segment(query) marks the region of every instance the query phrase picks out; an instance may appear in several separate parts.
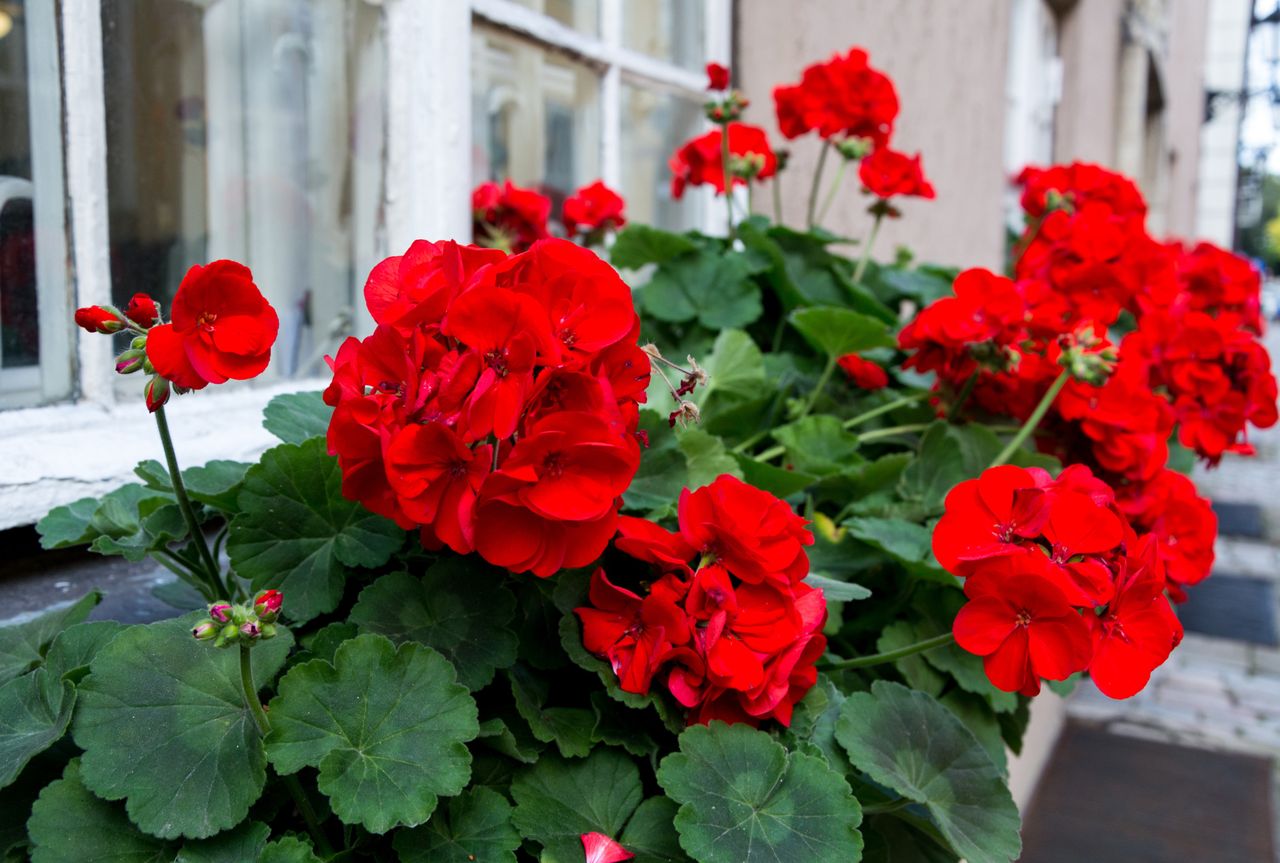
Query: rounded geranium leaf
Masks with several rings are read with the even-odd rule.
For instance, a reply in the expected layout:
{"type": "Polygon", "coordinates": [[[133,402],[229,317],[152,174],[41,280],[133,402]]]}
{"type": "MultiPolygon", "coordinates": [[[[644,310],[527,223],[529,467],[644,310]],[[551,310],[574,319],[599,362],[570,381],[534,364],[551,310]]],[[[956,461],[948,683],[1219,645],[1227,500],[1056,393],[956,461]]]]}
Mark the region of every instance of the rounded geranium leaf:
{"type": "Polygon", "coordinates": [[[272,730],[267,739],[267,755],[278,771],[288,775],[306,766],[319,767],[318,786],[330,799],[335,813],[346,823],[358,823],[376,834],[400,825],[413,826],[428,821],[440,796],[456,795],[468,784],[471,756],[465,744],[479,734],[476,705],[464,687],[457,683],[454,667],[436,651],[412,642],[396,646],[383,636],[365,634],[340,644],[332,664],[318,659],[297,666],[281,679],[277,696],[270,703],[272,730]]]}
{"type": "Polygon", "coordinates": [[[832,359],[877,347],[893,347],[895,343],[885,324],[877,319],[846,309],[828,306],[817,306],[797,310],[791,313],[789,320],[811,346],[832,359]]]}
{"type": "Polygon", "coordinates": [[[689,859],[681,848],[674,823],[678,808],[675,802],[666,797],[656,796],[643,801],[632,816],[618,841],[627,850],[635,854],[634,863],[683,863],[689,859]]]}
{"type": "Polygon", "coordinates": [[[479,860],[488,863],[515,863],[515,852],[523,840],[511,823],[512,807],[502,795],[490,788],[476,787],[461,796],[449,799],[445,806],[440,807],[426,825],[398,832],[393,844],[402,863],[474,863],[479,860]]]}
{"type": "Polygon", "coordinates": [[[745,326],[757,320],[762,313],[760,289],[751,278],[752,266],[745,256],[700,251],[686,254],[661,264],[641,293],[646,312],[659,320],[679,323],[695,320],[711,330],[745,326]]]}
{"type": "Polygon", "coordinates": [[[76,695],[74,686],[44,668],[37,669],[0,686],[0,789],[12,783],[30,759],[55,743],[65,732],[71,718],[76,695]]]}
{"type": "Polygon", "coordinates": [[[87,673],[92,660],[102,648],[127,627],[116,621],[103,620],[75,624],[62,631],[52,642],[45,657],[44,668],[56,679],[66,679],[77,684],[87,673]]]}
{"type": "Polygon", "coordinates": [[[143,863],[173,860],[178,848],[175,843],[141,833],[131,823],[120,805],[103,800],[91,793],[81,781],[80,761],[71,760],[61,778],[46,786],[34,804],[27,828],[32,845],[31,856],[32,863],[118,863],[125,860],[143,863]]]}
{"type": "Polygon", "coordinates": [[[337,460],[327,454],[325,440],[313,437],[299,445],[284,444],[271,449],[246,473],[238,501],[240,511],[231,524],[226,548],[237,574],[251,581],[254,592],[274,587],[288,596],[287,617],[300,622],[335,609],[342,595],[348,567],[375,567],[383,565],[404,541],[404,532],[392,522],[343,497],[337,460]]]}
{"type": "Polygon", "coordinates": [[[173,863],[243,863],[247,861],[260,861],[270,830],[266,824],[254,820],[237,825],[233,828],[208,839],[185,842],[173,863]]]}
{"type": "Polygon", "coordinates": [[[308,840],[294,836],[287,836],[280,839],[267,843],[256,863],[322,863],[321,859],[315,854],[312,846],[308,840]]]}
{"type": "MultiPolygon", "coordinates": [[[[101,649],[90,664],[90,674],[81,682],[73,732],[76,743],[85,750],[80,767],[83,783],[106,800],[125,799],[129,817],[139,828],[162,838],[204,838],[240,822],[261,793],[265,780],[265,761],[261,738],[243,698],[237,651],[215,649],[190,637],[190,627],[206,615],[196,612],[180,618],[126,628],[101,649]]],[[[252,654],[255,681],[261,684],[278,673],[293,640],[283,629],[280,635],[255,647],[252,654]]]]}
{"type": "Polygon", "coordinates": [[[434,648],[450,660],[457,669],[459,681],[474,691],[491,682],[495,669],[509,667],[516,659],[517,638],[507,627],[515,614],[515,597],[503,585],[503,574],[474,557],[451,556],[433,565],[420,579],[401,572],[382,576],[362,591],[349,619],[363,631],[384,635],[394,642],[415,641],[434,648]]]}
{"type": "Polygon", "coordinates": [[[870,691],[848,695],[837,724],[836,739],[846,749],[853,765],[875,781],[914,801],[923,804],[958,855],[969,860],[1017,860],[1021,850],[1019,815],[1002,775],[980,743],[956,716],[930,696],[887,681],[876,681],[870,691]]]}
{"type": "Polygon", "coordinates": [[[818,757],[788,752],[767,734],[746,726],[713,722],[708,726],[693,726],[680,735],[680,751],[664,758],[657,779],[668,795],[682,805],[674,821],[683,848],[691,857],[704,863],[786,863],[797,860],[828,860],[857,861],[861,858],[862,840],[857,828],[862,820],[861,808],[844,778],[818,757]]]}
{"type": "Polygon", "coordinates": [[[92,591],[73,603],[17,625],[0,626],[0,683],[13,679],[39,665],[51,643],[59,633],[70,626],[84,621],[88,614],[101,601],[101,594],[96,591],[92,591]]]}
{"type": "Polygon", "coordinates": [[[263,425],[267,431],[286,443],[300,444],[312,437],[322,437],[326,435],[333,408],[323,402],[321,391],[282,394],[272,398],[264,410],[263,425]]]}
{"type": "Polygon", "coordinates": [[[516,804],[513,822],[522,835],[541,843],[544,850],[543,859],[572,860],[582,857],[581,834],[599,832],[611,837],[618,836],[639,805],[643,795],[638,768],[632,759],[615,750],[599,748],[584,759],[570,761],[548,754],[512,782],[511,792],[516,804]]]}

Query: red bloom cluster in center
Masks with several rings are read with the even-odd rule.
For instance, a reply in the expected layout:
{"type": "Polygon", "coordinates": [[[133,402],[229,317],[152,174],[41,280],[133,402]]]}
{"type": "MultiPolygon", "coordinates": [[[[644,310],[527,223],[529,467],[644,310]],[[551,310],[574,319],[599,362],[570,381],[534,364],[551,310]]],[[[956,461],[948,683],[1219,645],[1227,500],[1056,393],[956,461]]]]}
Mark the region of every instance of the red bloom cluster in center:
{"type": "Polygon", "coordinates": [[[827,616],[823,592],[804,583],[809,561],[803,547],[814,542],[804,520],[774,496],[725,474],[708,486],[681,494],[678,533],[640,518],[621,517],[616,548],[653,566],[658,574],[643,595],[613,584],[601,569],[592,576],[589,607],[575,609],[583,624],[585,647],[610,662],[624,691],[646,694],[657,676],[678,702],[689,710],[690,723],[706,723],[714,719],[757,724],[770,717],[788,725],[794,705],[816,682],[815,664],[827,644],[820,632],[827,616]]]}
{"type": "Polygon", "coordinates": [[[365,287],[365,299],[378,328],[366,340],[348,339],[330,362],[335,373],[324,399],[335,408],[327,436],[342,469],[344,494],[405,527],[420,526],[424,545],[476,552],[493,564],[546,577],[562,568],[587,565],[600,555],[615,531],[620,497],[637,470],[640,452],[634,434],[649,375],[649,359],[635,344],[640,325],[628,289],[613,269],[590,252],[564,240],[548,239],[517,255],[448,243],[415,242],[404,255],[388,258],[374,268],[365,287]]]}
{"type": "Polygon", "coordinates": [[[946,512],[934,531],[934,552],[946,570],[965,578],[965,592],[970,601],[959,611],[952,627],[959,646],[984,658],[986,673],[996,687],[1030,696],[1039,693],[1041,678],[1061,680],[1086,669],[1101,692],[1122,699],[1138,692],[1181,640],[1183,630],[1164,595],[1165,577],[1154,537],[1137,537],[1117,507],[1112,490],[1081,464],[1066,468],[1055,482],[1043,471],[1001,465],[955,487],[946,498],[946,512]]]}

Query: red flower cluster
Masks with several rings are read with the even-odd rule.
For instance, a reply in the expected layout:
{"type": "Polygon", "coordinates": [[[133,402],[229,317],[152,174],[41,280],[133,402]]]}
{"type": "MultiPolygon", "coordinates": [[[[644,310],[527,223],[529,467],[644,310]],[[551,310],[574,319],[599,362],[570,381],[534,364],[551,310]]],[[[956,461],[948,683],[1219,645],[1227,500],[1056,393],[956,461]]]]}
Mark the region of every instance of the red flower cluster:
{"type": "Polygon", "coordinates": [[[474,221],[473,234],[477,242],[507,251],[518,252],[526,250],[536,241],[549,236],[548,223],[551,211],[551,199],[535,190],[519,187],[508,180],[502,185],[492,182],[483,183],[475,188],[472,194],[472,206],[474,221]]]}
{"type": "Polygon", "coordinates": [[[153,326],[147,332],[146,353],[158,376],[183,389],[198,390],[211,383],[218,384],[231,380],[248,380],[262,373],[268,364],[279,326],[278,316],[254,283],[250,269],[234,261],[220,260],[204,266],[193,266],[187,273],[174,297],[170,323],[153,326]]]}
{"type": "Polygon", "coordinates": [[[705,68],[708,79],[708,84],[707,89],[710,91],[723,91],[729,89],[730,85],[730,70],[721,64],[712,62],[707,64],[705,68]]]}
{"type": "MultiPolygon", "coordinates": [[[[711,185],[717,195],[725,192],[725,168],[723,160],[723,129],[717,128],[687,142],[674,153],[669,163],[673,176],[671,189],[673,198],[680,200],[686,187],[692,185],[711,185]]],[[[726,123],[728,132],[730,158],[753,159],[758,162],[758,169],[754,174],[754,179],[766,179],[773,176],[777,169],[777,157],[770,146],[765,131],[759,127],[739,122],[726,123]]],[[[736,173],[731,179],[734,186],[743,185],[748,181],[736,173]]]]}
{"type": "Polygon", "coordinates": [[[803,547],[814,542],[804,520],[774,496],[725,474],[708,486],[681,494],[678,532],[672,532],[644,519],[619,518],[618,550],[653,565],[660,574],[642,596],[611,583],[602,569],[593,574],[588,607],[575,609],[582,622],[586,649],[609,660],[625,692],[648,693],[655,677],[660,677],[675,699],[689,710],[689,723],[706,723],[714,719],[755,724],[771,718],[788,725],[794,705],[816,682],[815,663],[826,648],[821,631],[827,614],[823,592],[804,583],[809,561],[803,547]]]}
{"type": "Polygon", "coordinates": [[[826,62],[806,67],[799,84],[775,87],[774,97],[780,132],[792,140],[813,130],[826,139],[838,137],[868,138],[879,148],[888,142],[899,108],[898,98],[892,81],[884,74],[869,65],[867,52],[855,47],[845,56],[836,55],[826,62]]]}
{"type": "Polygon", "coordinates": [[[952,628],[959,646],[983,658],[987,677],[1000,689],[1031,696],[1039,693],[1041,679],[1061,680],[1086,669],[1104,694],[1120,699],[1137,693],[1180,641],[1183,632],[1164,594],[1165,578],[1156,542],[1151,537],[1138,538],[1117,507],[1113,490],[1083,466],[1068,467],[1055,481],[1045,472],[1001,465],[955,487],[946,498],[946,511],[932,537],[935,554],[946,570],[964,578],[968,602],[957,615],[952,628]]]}
{"type": "Polygon", "coordinates": [[[881,200],[885,200],[895,196],[911,196],[929,199],[935,198],[934,186],[924,177],[920,154],[910,156],[882,146],[863,158],[859,166],[859,177],[866,190],[881,200]]]}
{"type": "Polygon", "coordinates": [[[1199,496],[1194,483],[1187,476],[1168,469],[1162,469],[1147,482],[1129,484],[1118,488],[1117,504],[1136,530],[1149,534],[1155,545],[1154,553],[1165,571],[1167,591],[1176,603],[1187,600],[1186,588],[1202,581],[1210,574],[1215,557],[1214,546],[1217,534],[1217,519],[1209,500],[1199,496]]]}
{"type": "Polygon", "coordinates": [[[621,228],[625,223],[624,209],[625,205],[623,198],[605,185],[602,181],[597,181],[578,190],[563,202],[563,220],[566,231],[571,238],[579,233],[588,234],[595,231],[621,228]]]}
{"type": "Polygon", "coordinates": [[[368,339],[348,339],[330,363],[335,373],[324,400],[335,407],[328,433],[329,451],[339,457],[344,494],[405,527],[420,526],[423,544],[466,553],[474,550],[493,564],[546,577],[563,567],[585,566],[598,557],[615,531],[620,498],[639,466],[639,446],[634,436],[649,374],[649,359],[635,344],[639,326],[629,290],[613,269],[590,252],[564,240],[547,239],[516,255],[451,243],[415,242],[404,255],[388,258],[374,268],[365,287],[366,303],[378,327],[368,339]]]}

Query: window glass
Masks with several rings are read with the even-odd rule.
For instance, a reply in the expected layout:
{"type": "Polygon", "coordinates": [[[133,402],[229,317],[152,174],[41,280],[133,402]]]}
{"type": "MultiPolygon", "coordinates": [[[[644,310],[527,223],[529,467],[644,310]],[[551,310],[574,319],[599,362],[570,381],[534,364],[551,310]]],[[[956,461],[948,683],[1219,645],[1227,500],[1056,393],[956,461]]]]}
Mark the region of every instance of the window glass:
{"type": "Polygon", "coordinates": [[[190,265],[226,257],[245,262],[280,315],[281,328],[268,378],[324,374],[323,357],[352,329],[354,301],[365,275],[380,255],[377,242],[382,192],[385,60],[379,7],[365,0],[219,0],[193,4],[182,0],[102,0],[108,157],[108,188],[113,294],[119,304],[141,289],[167,304],[190,265]]]}
{"type": "Polygon", "coordinates": [[[671,175],[668,163],[675,150],[687,140],[701,132],[703,124],[703,107],[700,103],[665,92],[623,84],[622,121],[624,132],[621,138],[622,178],[621,192],[627,203],[628,220],[678,231],[701,227],[706,197],[703,190],[689,187],[680,201],[671,197],[671,175]]]}
{"type": "Polygon", "coordinates": [[[692,71],[701,71],[707,60],[705,53],[705,0],[623,0],[623,43],[626,48],[657,58],[692,71]]]}
{"type": "Polygon", "coordinates": [[[66,396],[70,389],[70,320],[67,313],[65,290],[66,269],[63,230],[62,146],[56,23],[52,5],[0,2],[0,407],[27,405],[66,396]]]}
{"type": "Polygon", "coordinates": [[[592,36],[598,35],[599,19],[599,0],[515,0],[520,5],[541,13],[564,25],[592,36]]]}
{"type": "Polygon", "coordinates": [[[553,199],[553,213],[558,213],[563,198],[580,186],[600,177],[599,79],[592,70],[552,54],[533,44],[478,27],[473,34],[473,181],[509,179],[519,185],[536,187],[553,199]]]}

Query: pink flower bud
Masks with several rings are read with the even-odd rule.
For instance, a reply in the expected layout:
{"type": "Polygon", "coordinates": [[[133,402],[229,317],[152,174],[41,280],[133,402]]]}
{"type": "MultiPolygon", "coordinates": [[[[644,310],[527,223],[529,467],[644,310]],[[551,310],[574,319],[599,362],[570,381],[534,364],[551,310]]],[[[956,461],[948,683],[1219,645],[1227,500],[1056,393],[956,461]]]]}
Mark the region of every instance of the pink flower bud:
{"type": "Polygon", "coordinates": [[[256,621],[247,621],[240,626],[239,631],[242,636],[249,639],[257,639],[261,634],[261,629],[259,625],[256,621]]]}
{"type": "Polygon", "coordinates": [[[254,601],[254,611],[261,621],[265,623],[273,622],[277,617],[282,606],[283,596],[278,590],[273,589],[262,592],[254,601]]]}
{"type": "Polygon", "coordinates": [[[148,410],[153,413],[161,407],[168,401],[170,393],[170,383],[162,377],[153,377],[148,382],[145,388],[145,397],[148,410]]]}
{"type": "Polygon", "coordinates": [[[202,641],[214,638],[218,635],[219,629],[213,622],[205,621],[196,625],[192,630],[192,634],[195,639],[202,641]]]}
{"type": "Polygon", "coordinates": [[[212,620],[222,624],[230,621],[232,608],[229,603],[215,603],[209,607],[209,615],[212,620]]]}
{"type": "Polygon", "coordinates": [[[140,370],[144,367],[145,361],[145,352],[137,349],[130,349],[120,354],[116,360],[116,371],[120,374],[130,374],[140,370]]]}

